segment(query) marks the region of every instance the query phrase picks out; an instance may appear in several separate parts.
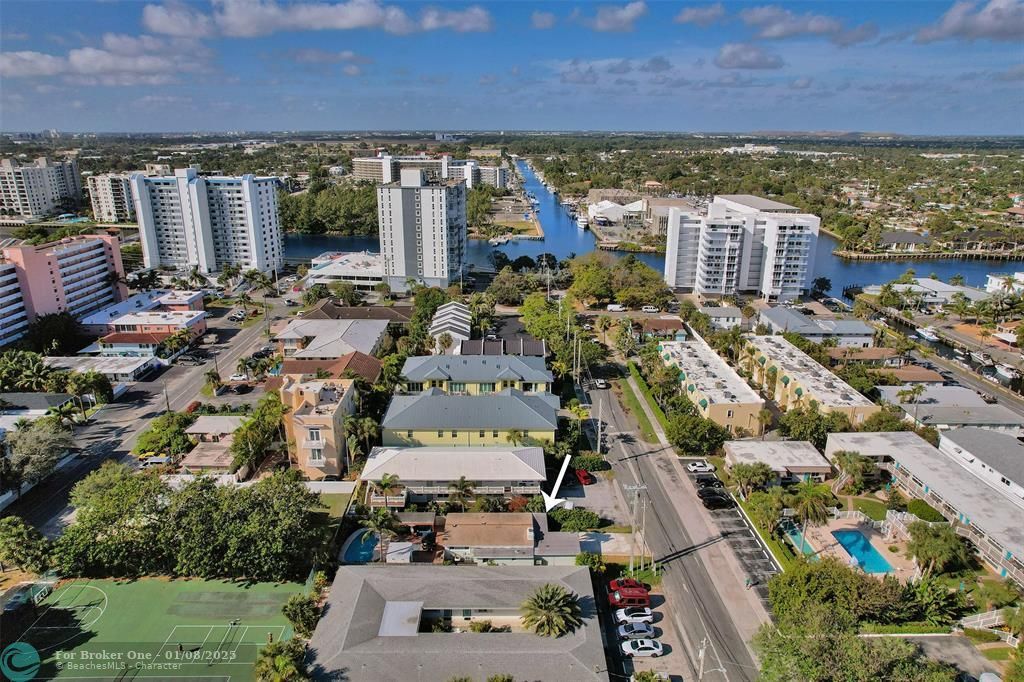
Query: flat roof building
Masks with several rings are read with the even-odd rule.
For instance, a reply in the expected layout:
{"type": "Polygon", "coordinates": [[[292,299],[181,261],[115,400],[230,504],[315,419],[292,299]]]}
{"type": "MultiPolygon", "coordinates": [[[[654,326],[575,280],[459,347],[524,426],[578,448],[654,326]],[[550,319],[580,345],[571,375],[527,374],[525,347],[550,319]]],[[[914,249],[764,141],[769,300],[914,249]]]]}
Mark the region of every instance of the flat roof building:
{"type": "Polygon", "coordinates": [[[28,164],[15,159],[7,158],[0,160],[0,209],[7,214],[23,216],[30,219],[46,217],[57,213],[61,210],[77,206],[81,200],[82,188],[77,161],[73,159],[54,161],[41,157],[28,164]]]}
{"type": "MultiPolygon", "coordinates": [[[[989,298],[991,294],[983,290],[971,286],[949,284],[932,278],[916,278],[910,283],[894,283],[893,288],[902,294],[911,294],[920,296],[923,303],[931,305],[943,305],[952,302],[956,294],[962,294],[972,303],[989,298]]],[[[876,296],[880,294],[883,285],[871,285],[863,288],[863,293],[876,296]]]]}
{"type": "Polygon", "coordinates": [[[875,328],[860,320],[850,319],[813,319],[795,310],[782,306],[775,306],[761,310],[758,321],[770,329],[772,334],[781,334],[787,332],[793,332],[815,343],[821,343],[827,339],[835,339],[838,346],[866,348],[874,345],[875,328]]]}
{"type": "Polygon", "coordinates": [[[764,406],[764,401],[700,336],[694,335],[691,339],[683,342],[660,342],[657,347],[663,363],[667,366],[677,369],[682,391],[694,405],[700,415],[728,429],[733,434],[761,434],[762,426],[758,419],[758,413],[764,406]]]}
{"type": "Polygon", "coordinates": [[[1022,437],[975,427],[965,427],[942,432],[940,439],[939,450],[979,478],[1013,498],[1016,504],[1024,509],[1024,443],[1022,437]]]}
{"type": "Polygon", "coordinates": [[[724,443],[725,459],[729,465],[763,463],[771,467],[777,478],[777,483],[784,483],[809,480],[822,481],[832,473],[832,467],[810,442],[800,441],[733,440],[724,443]]]}
{"type": "Polygon", "coordinates": [[[328,286],[339,282],[348,283],[363,291],[371,291],[383,281],[383,267],[381,254],[365,252],[326,252],[312,260],[305,284],[307,288],[320,284],[328,286]]]}
{"type": "Polygon", "coordinates": [[[857,425],[882,409],[781,336],[755,335],[746,337],[747,348],[754,350],[752,355],[744,355],[742,360],[760,384],[765,385],[775,374],[774,399],[783,410],[795,406],[806,407],[813,401],[823,413],[839,412],[845,414],[853,425],[857,425]]]}
{"type": "Polygon", "coordinates": [[[94,219],[98,222],[112,223],[133,222],[135,218],[135,210],[131,192],[131,187],[128,175],[122,174],[106,173],[87,177],[87,185],[94,219]]]}
{"type": "Polygon", "coordinates": [[[1004,432],[1014,435],[1024,435],[1024,417],[1002,405],[988,403],[973,390],[960,386],[926,385],[924,393],[912,401],[902,402],[898,394],[910,385],[900,386],[879,386],[878,390],[883,401],[899,406],[903,410],[906,420],[918,426],[933,427],[941,431],[969,426],[1004,432]]]}
{"type": "Polygon", "coordinates": [[[480,680],[503,673],[522,680],[570,680],[574,682],[608,682],[601,628],[596,609],[583,608],[583,622],[575,631],[558,638],[538,636],[521,628],[521,604],[542,585],[553,583],[577,595],[587,605],[595,600],[589,568],[571,566],[499,566],[367,565],[339,567],[326,607],[309,644],[310,663],[320,679],[343,677],[352,682],[407,682],[424,676],[441,681],[462,676],[480,680]],[[483,620],[513,627],[508,633],[473,633],[468,624],[483,620]],[[433,622],[441,620],[463,631],[457,633],[431,632],[433,622]]]}
{"type": "Polygon", "coordinates": [[[78,356],[54,356],[43,358],[46,366],[59,370],[83,372],[94,371],[104,375],[114,384],[139,381],[152,371],[159,367],[160,363],[154,356],[142,357],[78,356]]]}

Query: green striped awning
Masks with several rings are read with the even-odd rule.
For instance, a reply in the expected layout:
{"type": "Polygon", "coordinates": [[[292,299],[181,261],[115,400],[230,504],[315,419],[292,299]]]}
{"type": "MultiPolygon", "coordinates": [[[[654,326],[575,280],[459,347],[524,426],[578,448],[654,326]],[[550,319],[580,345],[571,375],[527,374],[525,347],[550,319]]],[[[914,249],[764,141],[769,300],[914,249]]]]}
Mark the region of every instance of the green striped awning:
{"type": "Polygon", "coordinates": [[[791,380],[788,376],[783,376],[781,380],[783,384],[788,386],[791,380]]]}
{"type": "Polygon", "coordinates": [[[671,359],[671,355],[669,354],[665,354],[663,357],[665,361],[669,361],[671,359]]]}
{"type": "Polygon", "coordinates": [[[708,402],[706,399],[702,399],[699,401],[699,405],[700,405],[702,409],[706,409],[708,406],[708,402]]]}
{"type": "Polygon", "coordinates": [[[695,385],[693,384],[689,384],[687,388],[688,391],[692,393],[694,390],[695,392],[695,385]]]}
{"type": "Polygon", "coordinates": [[[764,365],[766,364],[766,357],[761,357],[758,359],[758,363],[763,366],[764,365]]]}
{"type": "Polygon", "coordinates": [[[804,392],[803,389],[798,387],[795,392],[795,393],[798,397],[803,395],[804,392]]]}
{"type": "Polygon", "coordinates": [[[681,381],[685,381],[687,377],[685,371],[680,371],[678,377],[681,381]]]}

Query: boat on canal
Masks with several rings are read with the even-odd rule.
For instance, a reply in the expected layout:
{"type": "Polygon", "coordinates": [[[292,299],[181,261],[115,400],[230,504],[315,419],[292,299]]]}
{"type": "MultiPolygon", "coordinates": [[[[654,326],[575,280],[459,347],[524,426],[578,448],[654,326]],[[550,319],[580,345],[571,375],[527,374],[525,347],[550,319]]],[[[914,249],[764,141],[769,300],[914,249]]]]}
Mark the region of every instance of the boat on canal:
{"type": "Polygon", "coordinates": [[[990,366],[994,364],[991,356],[983,351],[970,351],[970,358],[980,365],[985,366],[990,366]]]}
{"type": "Polygon", "coordinates": [[[929,326],[923,327],[917,330],[916,335],[925,340],[932,342],[938,342],[940,338],[935,331],[934,327],[929,326]]]}
{"type": "Polygon", "coordinates": [[[585,230],[589,228],[589,222],[586,216],[579,216],[576,220],[576,224],[578,228],[585,230]]]}
{"type": "Polygon", "coordinates": [[[995,369],[998,374],[1008,379],[1016,379],[1020,377],[1019,371],[1010,365],[1003,363],[997,363],[995,369]]]}

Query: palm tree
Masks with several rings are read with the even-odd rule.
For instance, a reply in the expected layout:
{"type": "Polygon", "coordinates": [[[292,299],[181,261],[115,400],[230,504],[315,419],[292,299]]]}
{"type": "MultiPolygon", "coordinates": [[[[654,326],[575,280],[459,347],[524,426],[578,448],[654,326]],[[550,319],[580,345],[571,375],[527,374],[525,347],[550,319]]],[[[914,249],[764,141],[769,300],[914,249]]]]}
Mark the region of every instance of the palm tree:
{"type": "Polygon", "coordinates": [[[211,369],[204,373],[205,383],[211,390],[215,396],[223,385],[223,382],[219,373],[215,369],[211,369]]]}
{"type": "Polygon", "coordinates": [[[768,408],[762,408],[757,413],[756,418],[761,428],[761,438],[763,441],[773,421],[773,413],[768,408]]]}
{"type": "Polygon", "coordinates": [[[775,474],[769,465],[763,462],[758,462],[750,464],[744,463],[739,463],[732,466],[729,473],[738,486],[741,496],[746,498],[749,492],[752,488],[761,487],[775,479],[775,474]]]}
{"type": "Polygon", "coordinates": [[[236,297],[236,302],[242,306],[243,312],[248,313],[248,305],[252,303],[252,299],[248,292],[243,292],[236,297]]]}
{"type": "Polygon", "coordinates": [[[349,463],[349,471],[353,469],[356,459],[363,454],[360,448],[358,438],[354,435],[349,435],[346,440],[346,447],[349,463]]]}
{"type": "Polygon", "coordinates": [[[931,524],[921,521],[915,521],[908,526],[910,538],[907,544],[907,551],[917,562],[919,566],[923,566],[925,575],[931,575],[936,568],[940,571],[952,564],[963,564],[967,562],[968,556],[963,543],[951,526],[944,524],[931,524]]]}
{"type": "Polygon", "coordinates": [[[379,427],[378,423],[372,417],[364,417],[359,419],[355,427],[357,435],[363,442],[365,446],[365,452],[369,453],[371,446],[371,442],[377,438],[379,427]]]}
{"type": "Polygon", "coordinates": [[[982,341],[982,346],[985,347],[988,345],[988,340],[993,334],[991,330],[986,328],[982,328],[979,332],[979,336],[981,337],[982,341]]]}
{"type": "Polygon", "coordinates": [[[1024,605],[1019,605],[1016,607],[1006,607],[1003,612],[1004,623],[1011,633],[1018,637],[1024,637],[1024,605]]]}
{"type": "Polygon", "coordinates": [[[783,499],[785,495],[784,489],[779,486],[773,486],[766,492],[756,491],[751,493],[746,501],[746,508],[754,523],[765,532],[770,534],[774,532],[778,524],[784,505],[783,499]]]}
{"type": "Polygon", "coordinates": [[[582,422],[589,417],[589,413],[586,407],[581,404],[575,403],[568,408],[571,414],[575,417],[574,426],[574,430],[578,437],[582,432],[582,422]]]}
{"type": "Polygon", "coordinates": [[[875,463],[872,459],[851,451],[839,451],[834,454],[835,460],[841,470],[849,477],[853,484],[853,489],[856,493],[863,489],[864,482],[876,469],[875,463]]]}
{"type": "Polygon", "coordinates": [[[596,329],[602,333],[603,342],[607,345],[607,332],[612,326],[612,319],[606,315],[602,315],[597,318],[595,325],[596,329]]]}
{"type": "Polygon", "coordinates": [[[389,497],[394,493],[401,489],[399,475],[393,474],[383,473],[380,479],[375,486],[382,496],[389,497]]]}
{"type": "Polygon", "coordinates": [[[521,619],[524,626],[531,629],[538,635],[548,637],[559,637],[573,631],[582,624],[580,603],[578,596],[559,585],[548,583],[540,587],[520,605],[523,612],[521,619]]]}
{"type": "Polygon", "coordinates": [[[236,366],[236,372],[240,374],[244,374],[247,380],[249,379],[249,373],[252,366],[252,359],[247,357],[243,357],[238,359],[236,366]]]}
{"type": "Polygon", "coordinates": [[[392,292],[391,287],[385,282],[380,282],[374,286],[374,290],[379,294],[382,300],[386,300],[390,299],[392,292]]]}
{"type": "Polygon", "coordinates": [[[209,282],[205,275],[200,272],[198,265],[194,265],[190,269],[188,274],[185,279],[188,284],[199,288],[207,286],[209,282]]]}
{"type": "Polygon", "coordinates": [[[449,348],[454,344],[454,340],[450,333],[444,331],[437,339],[437,346],[441,349],[442,353],[446,353],[449,348]]]}
{"type": "Polygon", "coordinates": [[[962,274],[957,274],[950,277],[948,283],[954,286],[960,286],[964,285],[965,280],[962,274]]]}
{"type": "Polygon", "coordinates": [[[474,495],[474,489],[475,483],[467,480],[465,476],[461,476],[457,481],[452,481],[448,486],[448,501],[459,505],[461,511],[465,511],[466,501],[474,495]]]}
{"type": "Polygon", "coordinates": [[[800,550],[802,555],[805,547],[805,537],[807,528],[825,523],[829,516],[827,504],[833,499],[830,491],[825,487],[817,484],[812,481],[804,481],[794,486],[788,501],[790,506],[795,512],[801,523],[801,545],[800,550]]]}
{"type": "Polygon", "coordinates": [[[926,388],[924,384],[914,384],[898,391],[897,396],[901,404],[908,402],[914,403],[914,420],[917,421],[918,413],[918,401],[925,392],[926,388]]]}
{"type": "Polygon", "coordinates": [[[523,431],[519,429],[509,429],[506,433],[506,440],[514,446],[519,446],[525,439],[525,435],[523,431]]]}
{"type": "Polygon", "coordinates": [[[254,667],[254,674],[257,682],[303,682],[309,679],[299,667],[303,652],[302,644],[294,639],[286,641],[279,640],[271,643],[259,651],[259,655],[254,667]]]}
{"type": "Polygon", "coordinates": [[[376,534],[378,541],[378,546],[379,550],[378,561],[382,560],[385,555],[383,543],[386,538],[392,537],[396,534],[395,529],[397,519],[393,513],[385,507],[374,509],[368,517],[360,521],[360,525],[364,528],[364,534],[376,534]]]}
{"type": "Polygon", "coordinates": [[[48,412],[60,426],[68,425],[73,435],[74,432],[74,418],[78,411],[74,404],[70,402],[66,402],[62,404],[52,407],[48,412]]]}

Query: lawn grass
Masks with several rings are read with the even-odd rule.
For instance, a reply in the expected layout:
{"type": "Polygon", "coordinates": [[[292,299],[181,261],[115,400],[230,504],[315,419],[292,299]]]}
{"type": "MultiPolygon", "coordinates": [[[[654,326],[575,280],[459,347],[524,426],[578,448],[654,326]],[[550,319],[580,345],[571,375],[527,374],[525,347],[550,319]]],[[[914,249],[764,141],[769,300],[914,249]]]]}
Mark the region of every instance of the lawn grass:
{"type": "MultiPolygon", "coordinates": [[[[138,660],[178,667],[144,666],[128,671],[134,678],[175,676],[196,679],[249,679],[258,653],[271,636],[276,640],[291,638],[293,630],[280,610],[289,597],[306,589],[301,583],[253,583],[192,579],[144,578],[132,580],[73,580],[60,583],[34,613],[28,613],[30,626],[21,638],[38,649],[43,660],[39,679],[81,679],[90,672],[67,664],[87,661],[87,655],[105,655],[111,660],[133,666],[138,660]],[[58,655],[65,665],[57,669],[58,655]]],[[[120,678],[123,668],[107,668],[98,680],[120,678]]]]}
{"type": "Polygon", "coordinates": [[[348,506],[350,495],[342,493],[321,493],[320,496],[325,505],[322,509],[325,509],[330,517],[335,518],[341,518],[344,514],[348,506]]]}
{"type": "Polygon", "coordinates": [[[657,443],[658,441],[650,421],[643,409],[637,397],[634,393],[626,380],[618,380],[615,382],[621,392],[621,398],[627,410],[632,413],[637,420],[639,424],[641,438],[648,443],[657,443]]]}
{"type": "MultiPolygon", "coordinates": [[[[752,524],[754,529],[767,547],[783,570],[789,570],[797,560],[796,556],[788,546],[782,541],[773,536],[767,534],[755,524],[752,524]]],[[[746,506],[746,502],[737,498],[738,503],[749,516],[749,513],[746,506]]]]}
{"type": "Polygon", "coordinates": [[[659,586],[662,581],[662,571],[656,575],[651,568],[646,567],[642,570],[635,569],[631,575],[629,573],[628,564],[606,563],[605,579],[608,581],[621,577],[631,577],[641,582],[649,584],[653,587],[659,586]]]}
{"type": "Polygon", "coordinates": [[[1003,646],[1001,647],[994,647],[982,649],[981,652],[985,658],[991,661],[1005,661],[1009,660],[1014,650],[1011,646],[1003,646]]]}
{"type": "Polygon", "coordinates": [[[867,498],[853,498],[852,501],[855,509],[862,512],[875,521],[884,521],[886,517],[887,508],[884,502],[867,498]]]}
{"type": "Polygon", "coordinates": [[[630,373],[636,381],[642,394],[643,394],[662,429],[667,431],[668,427],[668,419],[654,397],[648,385],[634,363],[630,361],[628,365],[630,373]]]}

